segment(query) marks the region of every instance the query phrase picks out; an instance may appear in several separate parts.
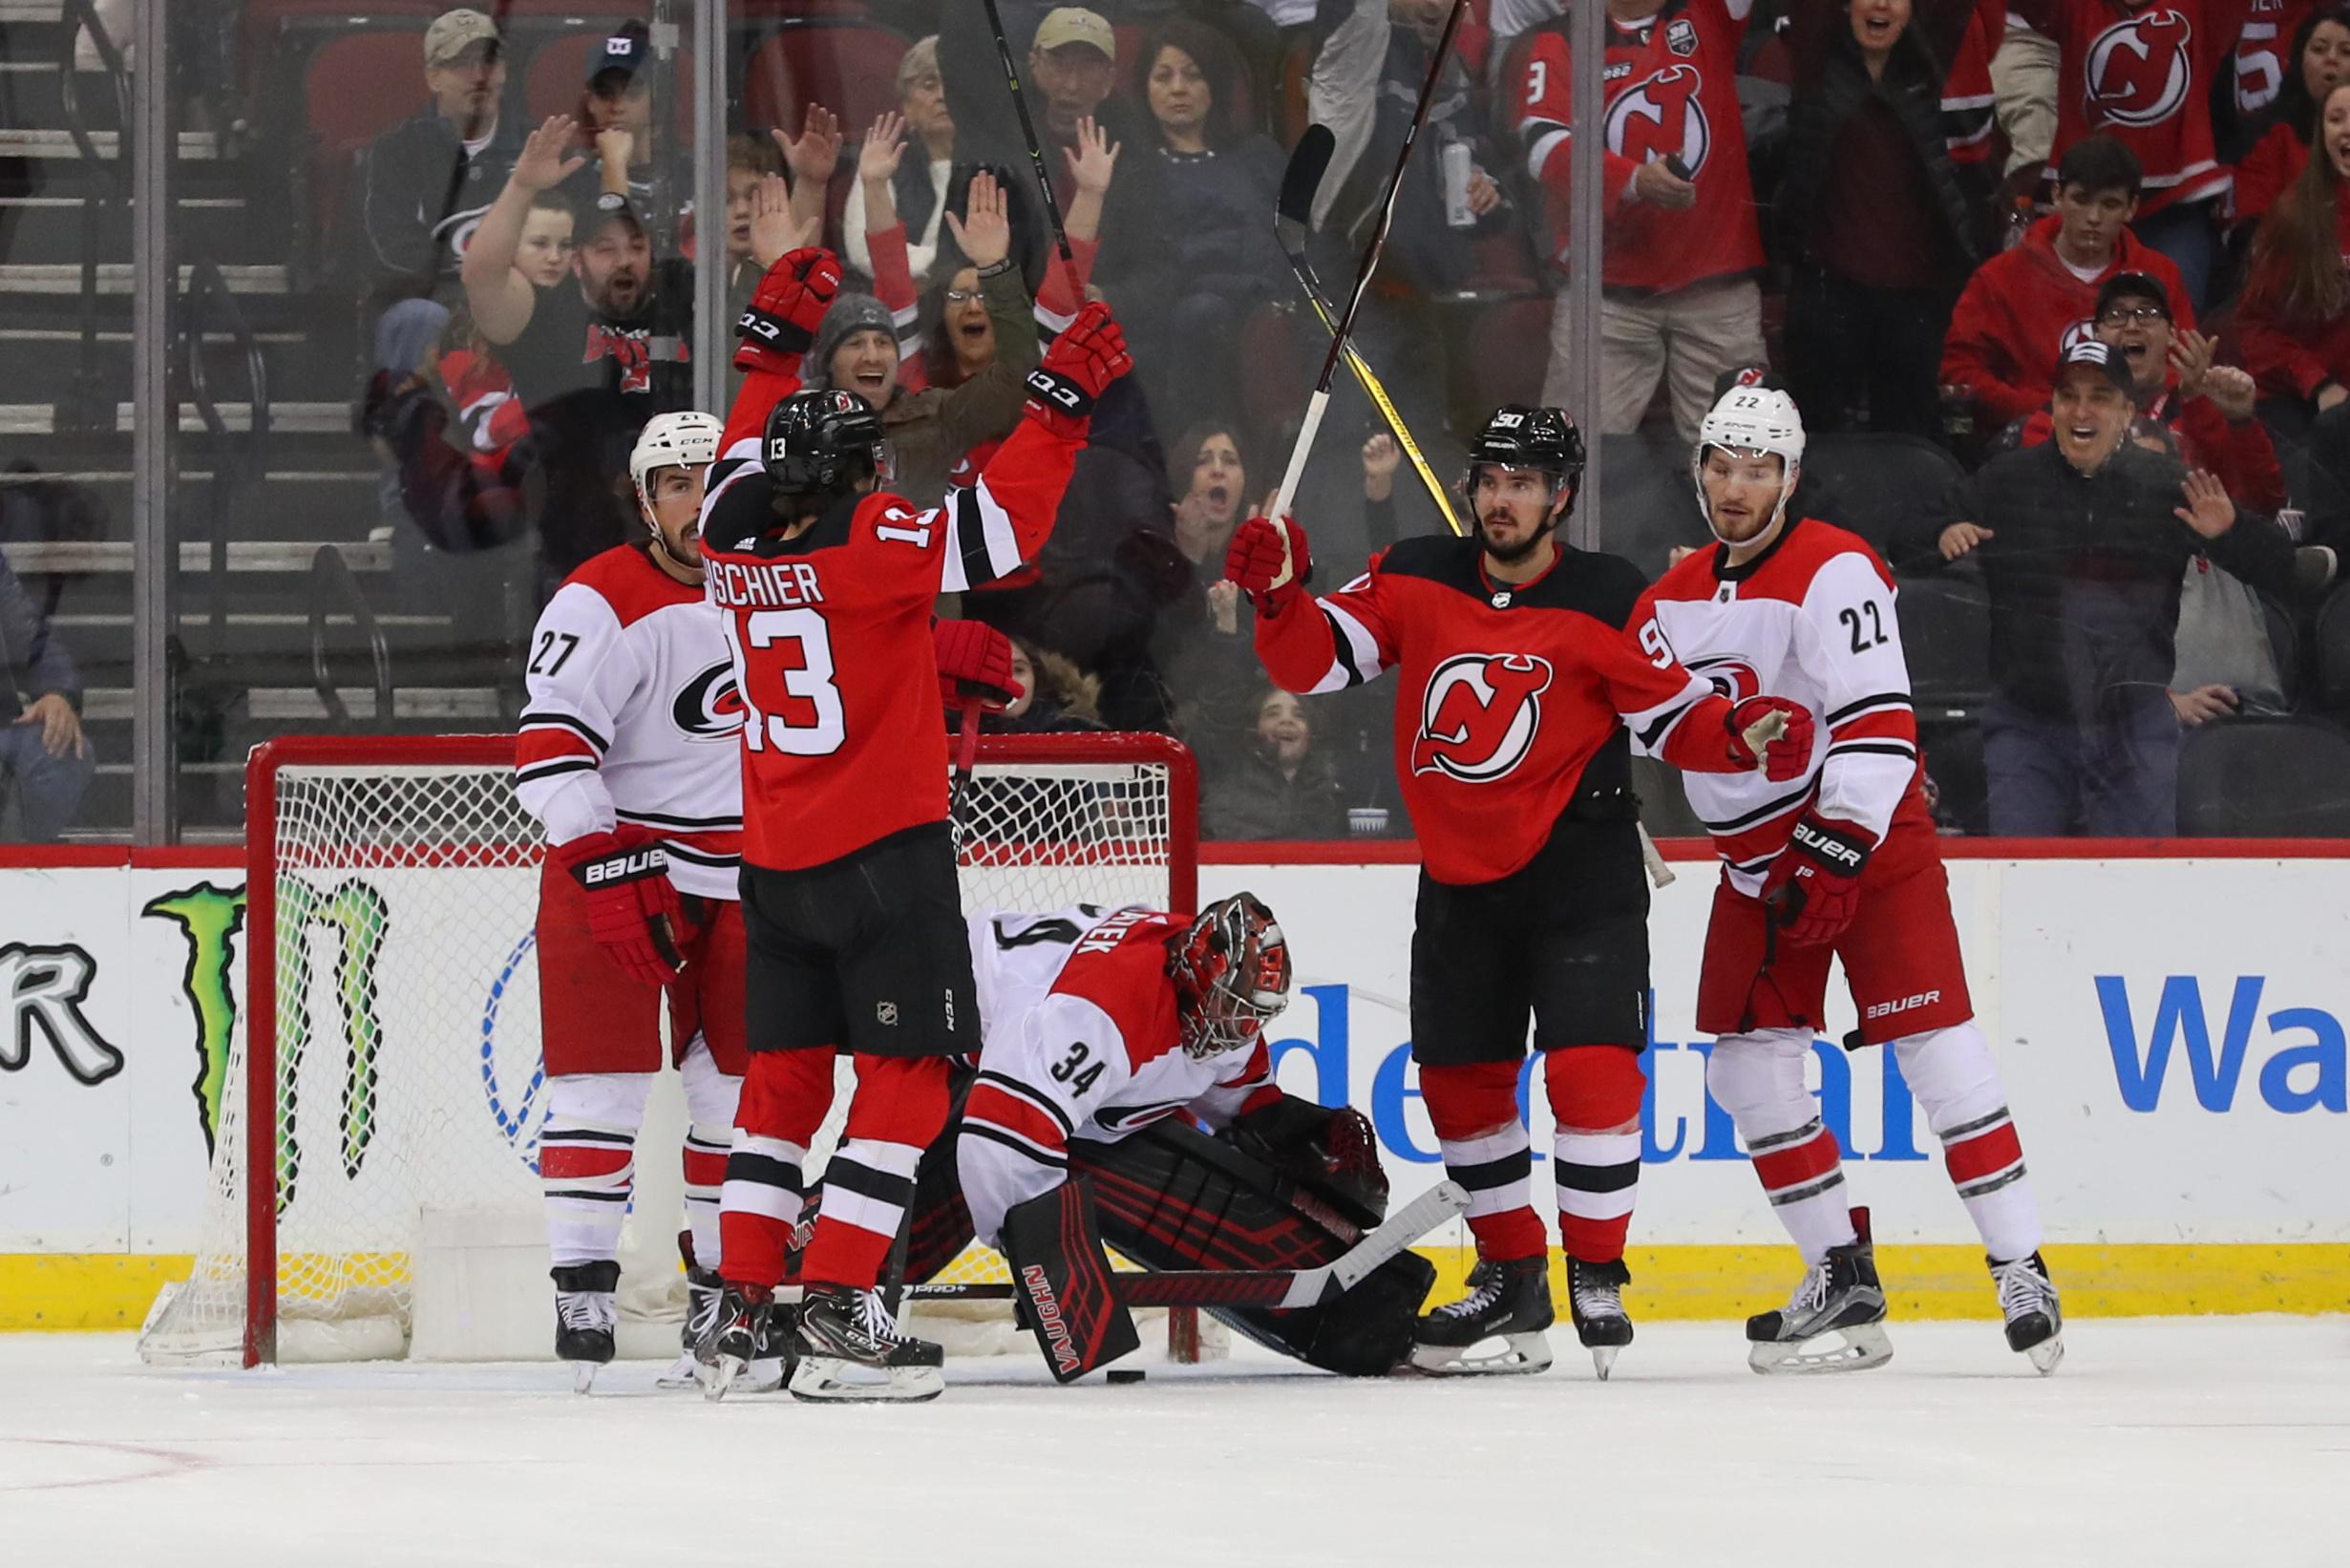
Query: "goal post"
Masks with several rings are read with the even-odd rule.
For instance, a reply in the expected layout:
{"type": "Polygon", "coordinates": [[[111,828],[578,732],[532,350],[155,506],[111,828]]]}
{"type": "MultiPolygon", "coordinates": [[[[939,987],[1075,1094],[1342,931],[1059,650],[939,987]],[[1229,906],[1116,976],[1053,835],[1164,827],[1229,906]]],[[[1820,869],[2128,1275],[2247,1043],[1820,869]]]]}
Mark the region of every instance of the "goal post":
{"type": "MultiPolygon", "coordinates": [[[[143,1357],[263,1365],[282,1360],[381,1358],[408,1353],[417,1255],[438,1215],[485,1215],[512,1233],[540,1207],[532,1163],[542,1109],[534,933],[542,846],[539,827],[514,797],[512,735],[286,738],[257,747],[247,763],[246,1004],[230,1044],[199,1249],[191,1277],[160,1296],[140,1335],[143,1357]]],[[[958,872],[965,910],[1135,903],[1189,911],[1197,901],[1197,771],[1190,752],[1163,735],[1084,732],[984,738],[957,808],[958,872]]],[[[1005,1278],[1000,1261],[975,1244],[944,1278],[1005,1278]]],[[[819,1144],[827,1147],[845,1111],[843,1095],[819,1144]]],[[[646,1216],[674,1233],[677,1216],[646,1216]]],[[[1191,1325],[1172,1325],[1179,1347],[1191,1325]]]]}

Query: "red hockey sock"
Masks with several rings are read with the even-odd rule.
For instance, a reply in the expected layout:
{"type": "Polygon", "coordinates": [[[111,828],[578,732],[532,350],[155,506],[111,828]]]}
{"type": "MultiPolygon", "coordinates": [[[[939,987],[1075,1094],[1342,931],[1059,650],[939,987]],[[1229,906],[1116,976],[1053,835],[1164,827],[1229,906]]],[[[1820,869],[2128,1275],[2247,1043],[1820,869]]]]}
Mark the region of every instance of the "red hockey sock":
{"type": "Polygon", "coordinates": [[[800,1271],[804,1281],[869,1288],[876,1283],[912,1199],[916,1169],[922,1154],[943,1130],[950,1103],[948,1062],[944,1057],[886,1057],[857,1054],[857,1081],[841,1144],[826,1166],[819,1216],[800,1271]]]}
{"type": "Polygon", "coordinates": [[[1547,1247],[1539,1218],[1531,1203],[1531,1143],[1516,1102],[1517,1062],[1420,1067],[1420,1091],[1440,1143],[1448,1176],[1466,1189],[1471,1200],[1466,1216],[1482,1258],[1506,1261],[1543,1255],[1547,1247]]]}
{"type": "Polygon", "coordinates": [[[1620,1260],[1635,1202],[1641,1163],[1640,1113],[1646,1082],[1636,1053],[1620,1047],[1603,1045],[1553,1049],[1544,1057],[1545,1087],[1555,1122],[1554,1168],[1562,1248],[1570,1255],[1590,1263],[1620,1260]]]}
{"type": "Polygon", "coordinates": [[[786,1254],[804,1209],[804,1165],[810,1142],[828,1112],[833,1095],[835,1051],[818,1049],[755,1052],[750,1058],[737,1106],[733,1146],[727,1159],[720,1215],[721,1272],[729,1283],[770,1289],[783,1280],[786,1254]]]}

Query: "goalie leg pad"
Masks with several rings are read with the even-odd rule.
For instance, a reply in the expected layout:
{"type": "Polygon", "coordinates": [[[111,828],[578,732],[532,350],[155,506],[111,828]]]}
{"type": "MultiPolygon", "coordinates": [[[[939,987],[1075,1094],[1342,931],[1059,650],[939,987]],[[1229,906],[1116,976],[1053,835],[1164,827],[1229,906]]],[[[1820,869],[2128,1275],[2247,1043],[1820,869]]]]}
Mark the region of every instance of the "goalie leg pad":
{"type": "Polygon", "coordinates": [[[1026,1324],[1031,1328],[1055,1380],[1066,1384],[1139,1347],[1139,1337],[1130,1313],[1117,1297],[1110,1264],[1103,1249],[1090,1186],[1074,1177],[1006,1211],[1002,1236],[1026,1324]]]}

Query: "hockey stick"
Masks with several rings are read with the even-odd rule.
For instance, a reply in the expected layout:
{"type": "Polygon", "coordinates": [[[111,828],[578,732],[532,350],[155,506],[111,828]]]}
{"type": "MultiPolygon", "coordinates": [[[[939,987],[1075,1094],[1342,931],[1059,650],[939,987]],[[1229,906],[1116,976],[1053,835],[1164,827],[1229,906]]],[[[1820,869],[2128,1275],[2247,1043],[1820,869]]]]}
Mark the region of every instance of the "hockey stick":
{"type": "Polygon", "coordinates": [[[1060,261],[1067,271],[1073,300],[1081,307],[1085,300],[1085,290],[1068,237],[1042,149],[1009,48],[996,0],[983,0],[995,47],[1006,76],[1013,106],[1020,125],[1060,261]]]}
{"type": "MultiPolygon", "coordinates": [[[[1311,1306],[1341,1297],[1436,1226],[1466,1212],[1470,1198],[1464,1188],[1448,1179],[1435,1185],[1367,1234],[1344,1255],[1327,1264],[1302,1270],[1194,1270],[1119,1273],[1113,1276],[1120,1303],[1130,1307],[1249,1307],[1288,1310],[1311,1306]]],[[[904,1293],[912,1301],[994,1301],[1016,1299],[1017,1289],[1011,1283],[910,1284],[904,1293]]]]}
{"type": "MultiPolygon", "coordinates": [[[[1334,150],[1335,138],[1325,125],[1308,126],[1286,164],[1278,199],[1275,224],[1276,238],[1321,325],[1335,336],[1338,323],[1306,250],[1314,198],[1334,150]]],[[[1468,532],[1448,491],[1435,475],[1383,383],[1349,339],[1344,347],[1344,358],[1356,380],[1380,412],[1403,452],[1454,536],[1468,532]]]]}
{"type": "MultiPolygon", "coordinates": [[[[1467,0],[1453,0],[1436,43],[1394,169],[1388,180],[1380,207],[1378,221],[1362,258],[1347,304],[1333,331],[1333,340],[1319,375],[1271,514],[1277,519],[1288,513],[1320,424],[1326,413],[1335,374],[1389,230],[1403,177],[1445,68],[1467,0]]],[[[1283,564],[1270,585],[1277,588],[1292,580],[1295,564],[1283,532],[1283,564]]]]}

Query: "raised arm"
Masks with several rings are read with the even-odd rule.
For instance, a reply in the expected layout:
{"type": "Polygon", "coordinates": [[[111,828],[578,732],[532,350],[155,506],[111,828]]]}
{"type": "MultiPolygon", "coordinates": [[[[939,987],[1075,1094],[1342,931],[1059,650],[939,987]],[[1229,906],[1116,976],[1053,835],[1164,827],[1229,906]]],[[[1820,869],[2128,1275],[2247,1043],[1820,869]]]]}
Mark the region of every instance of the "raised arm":
{"type": "Polygon", "coordinates": [[[1366,572],[1333,594],[1316,599],[1304,590],[1312,570],[1308,539],[1293,519],[1283,518],[1279,524],[1258,516],[1237,529],[1228,547],[1223,578],[1249,595],[1255,610],[1253,639],[1258,657],[1274,683],[1295,693],[1320,693],[1366,683],[1400,660],[1400,643],[1387,604],[1381,556],[1374,556],[1366,572]]]}
{"type": "Polygon", "coordinates": [[[720,451],[730,451],[738,440],[760,438],[771,410],[801,386],[803,361],[839,286],[839,264],[828,250],[807,247],[789,252],[768,269],[735,327],[738,344],[732,364],[746,375],[730,411],[720,451]]]}
{"type": "Polygon", "coordinates": [[[474,320],[487,341],[499,345],[511,343],[526,329],[534,312],[537,289],[514,265],[533,198],[577,173],[586,159],[568,153],[576,128],[568,116],[555,116],[531,132],[506,183],[481,220],[468,244],[461,267],[461,279],[474,320]]]}

